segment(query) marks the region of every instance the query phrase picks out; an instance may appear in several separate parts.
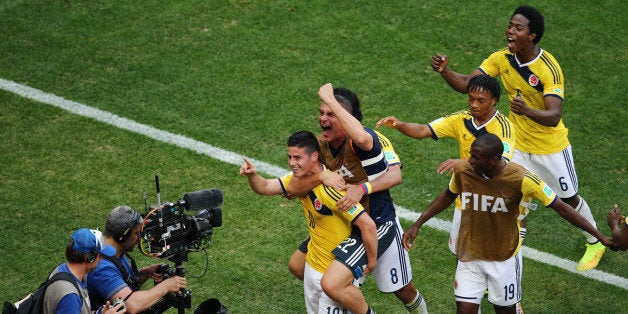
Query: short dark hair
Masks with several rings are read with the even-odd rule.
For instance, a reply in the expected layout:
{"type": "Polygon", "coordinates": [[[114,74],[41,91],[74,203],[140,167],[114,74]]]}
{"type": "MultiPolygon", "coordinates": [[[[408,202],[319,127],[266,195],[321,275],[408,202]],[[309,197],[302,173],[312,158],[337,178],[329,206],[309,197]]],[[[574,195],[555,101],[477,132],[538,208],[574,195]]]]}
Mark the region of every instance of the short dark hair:
{"type": "Polygon", "coordinates": [[[530,30],[530,33],[534,33],[537,35],[533,41],[536,44],[538,44],[543,36],[544,32],[544,18],[542,14],[534,7],[525,5],[522,5],[516,8],[511,17],[515,15],[519,14],[525,17],[529,20],[528,26],[530,30]]]}
{"type": "Polygon", "coordinates": [[[480,91],[484,90],[489,92],[498,102],[500,97],[501,92],[501,88],[497,79],[486,74],[482,74],[475,76],[470,79],[467,85],[467,91],[480,91]]]}
{"type": "Polygon", "coordinates": [[[292,147],[305,148],[306,152],[311,155],[313,152],[317,152],[320,154],[321,149],[317,138],[312,132],[308,131],[297,131],[288,138],[287,143],[287,147],[292,147]]]}
{"type": "Polygon", "coordinates": [[[84,253],[73,248],[74,244],[74,239],[70,238],[66,247],[65,256],[66,256],[66,260],[71,263],[81,263],[86,262],[87,258],[90,253],[84,253]]]}
{"type": "Polygon", "coordinates": [[[474,140],[471,147],[480,147],[484,153],[484,155],[490,158],[495,157],[501,158],[503,153],[504,147],[501,139],[496,135],[491,133],[487,133],[482,135],[474,140]]]}
{"type": "Polygon", "coordinates": [[[354,92],[347,88],[342,87],[334,88],[334,95],[337,101],[350,113],[359,121],[362,121],[363,117],[360,107],[360,101],[358,97],[354,92]]]}

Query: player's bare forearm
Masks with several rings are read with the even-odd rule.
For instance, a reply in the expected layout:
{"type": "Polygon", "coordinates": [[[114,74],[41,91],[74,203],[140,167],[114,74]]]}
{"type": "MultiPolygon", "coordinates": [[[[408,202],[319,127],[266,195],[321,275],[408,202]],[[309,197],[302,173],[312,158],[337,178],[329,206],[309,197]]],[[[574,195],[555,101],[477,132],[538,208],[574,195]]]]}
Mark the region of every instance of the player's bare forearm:
{"type": "Polygon", "coordinates": [[[612,241],[610,238],[603,235],[590,223],[581,215],[576,212],[572,207],[560,199],[558,197],[554,202],[551,207],[561,216],[567,221],[592,235],[602,242],[606,246],[612,245],[612,241]]]}
{"type": "Polygon", "coordinates": [[[383,191],[387,190],[402,183],[402,179],[401,164],[397,164],[391,165],[387,168],[387,171],[376,178],[372,181],[370,181],[372,189],[371,193],[383,191]]]}
{"type": "Polygon", "coordinates": [[[557,126],[562,117],[562,99],[552,96],[546,96],[544,99],[544,109],[541,110],[530,107],[522,98],[516,97],[511,100],[510,108],[512,113],[525,116],[537,123],[544,126],[553,127],[557,126]]]}
{"type": "Polygon", "coordinates": [[[467,86],[469,81],[471,77],[482,74],[482,72],[478,69],[475,70],[468,75],[463,74],[455,72],[446,66],[440,74],[444,78],[448,85],[458,92],[466,94],[467,92],[467,86]]]}
{"type": "Polygon", "coordinates": [[[274,187],[269,180],[265,179],[258,174],[254,165],[245,157],[243,158],[244,164],[241,165],[239,170],[240,174],[247,177],[248,182],[252,190],[258,194],[265,195],[272,195],[281,194],[281,190],[278,181],[274,187]]]}
{"type": "Polygon", "coordinates": [[[314,174],[303,177],[293,177],[287,189],[289,195],[298,196],[303,196],[313,189],[318,185],[323,183],[319,173],[314,174]]]}
{"type": "Polygon", "coordinates": [[[281,193],[276,193],[276,191],[271,190],[270,187],[269,180],[266,179],[262,177],[258,174],[250,174],[252,175],[247,175],[247,178],[250,186],[253,191],[258,194],[263,195],[276,195],[281,193]]]}
{"type": "Polygon", "coordinates": [[[404,122],[400,120],[393,116],[389,116],[380,119],[376,124],[376,127],[385,126],[389,128],[397,129],[401,133],[409,137],[413,138],[420,139],[433,136],[432,135],[430,128],[426,125],[416,123],[412,123],[404,122]]]}
{"type": "Polygon", "coordinates": [[[377,231],[376,226],[373,220],[365,212],[358,217],[354,223],[360,230],[362,238],[364,244],[367,257],[367,273],[373,271],[376,265],[377,257],[377,231]]]}
{"type": "Polygon", "coordinates": [[[407,231],[403,235],[402,242],[406,250],[410,250],[421,226],[430,219],[446,209],[447,207],[451,205],[457,196],[448,189],[444,189],[432,202],[407,231]]]}

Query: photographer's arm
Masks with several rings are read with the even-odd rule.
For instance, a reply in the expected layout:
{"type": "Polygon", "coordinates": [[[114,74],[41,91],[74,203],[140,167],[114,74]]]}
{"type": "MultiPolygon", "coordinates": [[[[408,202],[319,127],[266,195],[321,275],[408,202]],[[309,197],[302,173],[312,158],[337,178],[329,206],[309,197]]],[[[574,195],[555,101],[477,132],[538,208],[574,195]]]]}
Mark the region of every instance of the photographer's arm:
{"type": "Polygon", "coordinates": [[[158,268],[161,264],[155,264],[150,266],[142,267],[142,268],[138,270],[139,285],[141,286],[142,285],[150,278],[158,280],[160,279],[161,275],[156,273],[158,268]]]}
{"type": "Polygon", "coordinates": [[[112,299],[120,298],[121,299],[129,298],[125,300],[127,313],[139,313],[147,309],[169,292],[175,293],[179,293],[181,288],[186,288],[186,280],[184,277],[174,276],[163,281],[148,290],[141,290],[133,292],[129,287],[126,287],[117,292],[112,299]]]}

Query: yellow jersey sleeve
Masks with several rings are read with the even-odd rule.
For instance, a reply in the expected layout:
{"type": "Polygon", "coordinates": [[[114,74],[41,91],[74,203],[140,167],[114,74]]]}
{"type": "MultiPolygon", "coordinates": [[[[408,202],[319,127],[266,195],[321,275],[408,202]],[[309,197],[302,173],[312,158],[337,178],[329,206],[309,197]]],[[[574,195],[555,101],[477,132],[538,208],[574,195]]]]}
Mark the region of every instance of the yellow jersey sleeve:
{"type": "Polygon", "coordinates": [[[388,138],[379,132],[375,130],[374,131],[377,135],[388,165],[401,164],[400,158],[399,157],[394,150],[394,148],[392,144],[388,138]]]}
{"type": "Polygon", "coordinates": [[[536,174],[528,170],[524,175],[522,186],[521,190],[523,195],[521,200],[529,203],[533,199],[539,200],[546,207],[550,205],[554,202],[557,197],[556,193],[536,174]]]}

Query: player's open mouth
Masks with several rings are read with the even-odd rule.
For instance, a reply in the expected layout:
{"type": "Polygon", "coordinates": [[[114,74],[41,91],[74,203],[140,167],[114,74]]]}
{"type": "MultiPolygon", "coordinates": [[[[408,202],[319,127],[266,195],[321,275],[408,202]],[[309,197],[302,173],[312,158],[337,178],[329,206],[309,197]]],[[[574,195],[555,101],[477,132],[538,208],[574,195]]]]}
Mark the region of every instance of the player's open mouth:
{"type": "Polygon", "coordinates": [[[321,126],[322,134],[325,137],[329,137],[331,133],[332,127],[330,126],[321,126]]]}
{"type": "Polygon", "coordinates": [[[513,39],[509,37],[508,36],[507,41],[509,50],[512,52],[515,47],[516,43],[515,43],[514,39],[513,39]]]}

